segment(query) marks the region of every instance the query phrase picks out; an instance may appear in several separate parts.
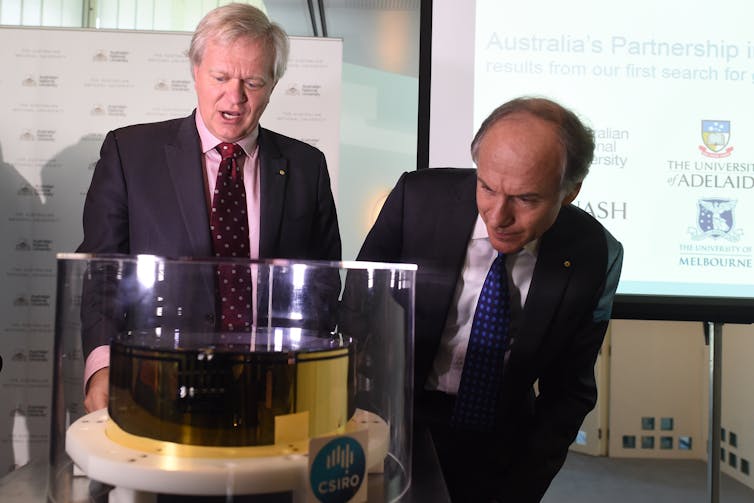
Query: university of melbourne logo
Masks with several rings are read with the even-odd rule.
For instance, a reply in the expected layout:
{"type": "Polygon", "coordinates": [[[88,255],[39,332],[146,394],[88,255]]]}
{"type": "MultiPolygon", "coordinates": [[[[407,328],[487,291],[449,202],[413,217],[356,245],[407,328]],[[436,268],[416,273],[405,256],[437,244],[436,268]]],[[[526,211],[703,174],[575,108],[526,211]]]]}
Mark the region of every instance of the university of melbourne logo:
{"type": "Polygon", "coordinates": [[[730,138],[730,121],[716,120],[702,120],[701,127],[704,146],[699,145],[699,149],[703,156],[714,158],[721,158],[728,157],[733,150],[732,146],[726,148],[730,138]]]}
{"type": "Polygon", "coordinates": [[[692,239],[699,240],[709,237],[715,239],[722,238],[732,241],[738,241],[742,234],[742,230],[734,228],[734,211],[737,201],[733,199],[723,198],[708,198],[698,200],[697,205],[697,227],[688,229],[692,239]]]}
{"type": "Polygon", "coordinates": [[[310,470],[310,480],[311,488],[317,500],[322,503],[345,503],[351,500],[358,492],[366,476],[366,459],[364,451],[359,442],[354,438],[347,436],[340,436],[332,439],[321,448],[311,463],[310,470]]]}

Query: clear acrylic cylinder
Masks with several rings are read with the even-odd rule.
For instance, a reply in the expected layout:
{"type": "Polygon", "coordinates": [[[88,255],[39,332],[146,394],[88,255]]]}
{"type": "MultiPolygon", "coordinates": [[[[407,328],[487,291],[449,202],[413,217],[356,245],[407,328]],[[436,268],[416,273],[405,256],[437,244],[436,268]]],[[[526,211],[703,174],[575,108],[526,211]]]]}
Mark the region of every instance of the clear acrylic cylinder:
{"type": "Polygon", "coordinates": [[[59,254],[48,497],[51,502],[120,502],[199,501],[277,502],[398,501],[408,491],[411,482],[412,438],[414,285],[416,266],[405,264],[273,260],[171,259],[154,256],[59,254]],[[220,320],[225,312],[218,285],[223,268],[251,281],[250,325],[230,330],[220,320]],[[109,349],[108,407],[87,413],[84,408],[84,355],[96,347],[109,349]]]}

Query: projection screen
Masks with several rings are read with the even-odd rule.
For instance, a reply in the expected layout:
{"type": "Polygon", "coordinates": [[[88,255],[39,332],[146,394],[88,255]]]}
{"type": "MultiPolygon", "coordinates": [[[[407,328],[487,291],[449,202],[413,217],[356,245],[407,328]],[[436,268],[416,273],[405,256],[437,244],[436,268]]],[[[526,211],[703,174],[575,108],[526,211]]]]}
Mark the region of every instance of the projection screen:
{"type": "Polygon", "coordinates": [[[434,0],[431,20],[432,54],[430,91],[428,146],[429,167],[472,166],[468,146],[478,125],[497,105],[521,95],[550,97],[575,111],[595,132],[597,146],[594,161],[576,204],[597,218],[624,244],[625,257],[614,317],[732,322],[754,322],[754,120],[751,109],[754,86],[754,40],[749,25],[754,7],[746,0],[708,2],[671,0],[618,3],[593,0],[549,1],[478,0],[474,2],[434,0]]]}

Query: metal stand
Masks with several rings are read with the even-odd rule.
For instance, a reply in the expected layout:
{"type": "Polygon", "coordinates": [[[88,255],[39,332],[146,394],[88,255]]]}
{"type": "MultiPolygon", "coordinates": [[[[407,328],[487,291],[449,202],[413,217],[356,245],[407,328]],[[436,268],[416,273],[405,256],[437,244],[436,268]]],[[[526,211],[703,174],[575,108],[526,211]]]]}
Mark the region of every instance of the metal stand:
{"type": "Polygon", "coordinates": [[[721,389],[722,357],[722,322],[704,322],[704,329],[705,342],[709,347],[709,432],[707,474],[707,501],[711,503],[719,503],[720,483],[720,455],[721,433],[721,389]]]}

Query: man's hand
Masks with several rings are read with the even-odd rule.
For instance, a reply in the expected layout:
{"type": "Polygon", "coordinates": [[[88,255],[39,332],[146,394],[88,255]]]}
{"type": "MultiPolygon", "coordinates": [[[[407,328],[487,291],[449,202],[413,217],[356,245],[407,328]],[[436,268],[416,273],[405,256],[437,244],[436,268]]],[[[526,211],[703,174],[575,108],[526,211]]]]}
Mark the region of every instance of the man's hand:
{"type": "Polygon", "coordinates": [[[109,367],[104,367],[93,374],[88,381],[84,406],[87,412],[92,412],[107,407],[108,403],[109,389],[109,367]]]}

